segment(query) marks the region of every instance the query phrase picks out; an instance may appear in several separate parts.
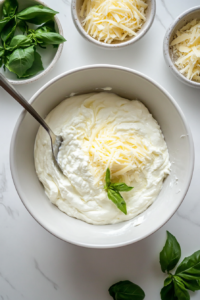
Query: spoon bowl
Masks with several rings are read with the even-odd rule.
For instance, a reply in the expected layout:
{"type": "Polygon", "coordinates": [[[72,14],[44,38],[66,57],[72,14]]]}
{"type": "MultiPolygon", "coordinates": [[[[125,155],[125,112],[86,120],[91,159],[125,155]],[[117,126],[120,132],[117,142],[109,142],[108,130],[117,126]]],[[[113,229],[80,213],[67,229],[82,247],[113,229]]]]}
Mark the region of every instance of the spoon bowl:
{"type": "Polygon", "coordinates": [[[49,135],[51,141],[51,145],[54,163],[60,170],[62,173],[62,170],[59,165],[57,158],[60,146],[61,146],[63,140],[61,136],[56,136],[48,125],[44,120],[26,100],[12,85],[1,73],[0,75],[0,86],[4,89],[20,104],[34,117],[47,132],[49,135]]]}

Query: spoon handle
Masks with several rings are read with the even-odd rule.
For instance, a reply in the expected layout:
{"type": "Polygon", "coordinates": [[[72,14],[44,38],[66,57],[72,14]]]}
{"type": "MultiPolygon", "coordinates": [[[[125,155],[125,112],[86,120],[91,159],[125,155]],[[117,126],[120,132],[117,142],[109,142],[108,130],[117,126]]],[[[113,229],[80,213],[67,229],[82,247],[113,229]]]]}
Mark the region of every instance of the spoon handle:
{"type": "Polygon", "coordinates": [[[28,102],[14,87],[14,86],[9,83],[9,82],[5,77],[5,76],[0,73],[0,86],[4,89],[20,104],[39,122],[46,130],[49,134],[51,131],[51,130],[47,124],[43,119],[28,102]]]}

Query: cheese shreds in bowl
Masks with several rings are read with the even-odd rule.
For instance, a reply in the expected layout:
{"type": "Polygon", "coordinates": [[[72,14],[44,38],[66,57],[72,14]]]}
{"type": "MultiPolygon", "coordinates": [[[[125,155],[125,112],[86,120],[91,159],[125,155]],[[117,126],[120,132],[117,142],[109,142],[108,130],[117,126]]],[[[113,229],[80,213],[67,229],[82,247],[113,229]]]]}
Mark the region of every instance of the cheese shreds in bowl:
{"type": "Polygon", "coordinates": [[[146,2],[142,0],[84,0],[80,13],[80,17],[82,18],[82,25],[88,34],[99,41],[107,43],[117,42],[126,40],[131,37],[136,36],[138,31],[139,31],[146,20],[145,12],[148,6],[146,2]]]}
{"type": "Polygon", "coordinates": [[[173,56],[175,59],[175,64],[179,70],[181,74],[183,74],[187,79],[196,81],[200,83],[200,21],[195,19],[194,19],[183,27],[178,31],[177,30],[176,35],[171,44],[173,56]]]}

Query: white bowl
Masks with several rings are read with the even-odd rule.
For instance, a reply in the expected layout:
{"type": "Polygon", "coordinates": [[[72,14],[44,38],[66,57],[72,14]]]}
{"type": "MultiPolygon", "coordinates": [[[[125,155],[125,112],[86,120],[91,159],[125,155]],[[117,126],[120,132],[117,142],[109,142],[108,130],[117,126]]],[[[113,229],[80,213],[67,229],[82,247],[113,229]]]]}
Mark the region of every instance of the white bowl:
{"type": "Polygon", "coordinates": [[[138,72],[129,69],[116,66],[106,65],[94,65],[76,69],[72,71],[61,74],[52,80],[43,87],[32,97],[30,102],[43,118],[57,105],[72,93],[77,93],[81,94],[96,91],[102,91],[101,89],[107,87],[112,87],[112,92],[129,99],[140,99],[148,108],[160,125],[166,140],[172,165],[172,169],[171,173],[164,182],[163,188],[155,202],[144,212],[135,218],[129,221],[112,225],[104,225],[100,226],[92,225],[86,223],[68,216],[51,203],[45,194],[43,187],[39,181],[35,172],[33,151],[35,139],[39,126],[37,122],[27,113],[23,111],[16,125],[11,142],[10,158],[11,170],[16,189],[23,203],[31,214],[43,227],[56,236],[65,241],[81,246],[97,248],[109,248],[127,245],[138,241],[148,236],[164,225],[175,212],[183,200],[189,187],[193,172],[194,158],[194,153],[192,137],[185,118],[179,107],[171,96],[161,87],[149,78],[138,72]]]}
{"type": "Polygon", "coordinates": [[[170,45],[177,31],[181,29],[186,24],[194,19],[200,19],[200,6],[196,6],[184,12],[175,19],[175,21],[171,24],[166,33],[164,38],[163,47],[163,52],[166,63],[169,67],[177,79],[181,81],[183,83],[191,87],[200,88],[200,83],[188,79],[183,75],[182,75],[174,63],[175,58],[174,60],[172,49],[171,50],[170,45]]]}
{"type": "MultiPolygon", "coordinates": [[[[5,73],[3,70],[3,68],[1,68],[0,72],[2,72],[5,77],[9,80],[9,82],[15,85],[19,85],[24,84],[31,83],[39,79],[43,76],[47,74],[55,65],[58,60],[59,59],[63,49],[63,43],[59,45],[57,49],[55,48],[51,45],[47,47],[47,49],[36,48],[38,49],[36,50],[40,53],[43,64],[44,70],[40,72],[34,76],[27,79],[18,79],[16,74],[12,73],[7,68],[5,73]]],[[[39,0],[17,0],[17,1],[19,5],[18,11],[20,11],[30,6],[37,5],[42,5],[48,7],[45,3],[39,0]]],[[[55,28],[56,32],[62,35],[63,35],[63,30],[60,22],[57,16],[57,15],[54,16],[55,28]]],[[[2,9],[4,1],[5,0],[0,0],[0,18],[2,18],[2,9]]]]}
{"type": "Polygon", "coordinates": [[[83,1],[84,0],[72,0],[71,3],[71,9],[72,17],[74,24],[81,35],[84,38],[88,41],[94,44],[94,45],[102,47],[106,49],[117,49],[122,47],[127,46],[136,42],[146,34],[150,28],[153,23],[155,17],[156,9],[156,1],[154,0],[147,0],[148,7],[146,13],[146,21],[138,32],[136,37],[131,37],[127,40],[125,41],[108,44],[97,40],[88,34],[87,33],[83,27],[81,23],[81,19],[79,14],[83,1]]]}

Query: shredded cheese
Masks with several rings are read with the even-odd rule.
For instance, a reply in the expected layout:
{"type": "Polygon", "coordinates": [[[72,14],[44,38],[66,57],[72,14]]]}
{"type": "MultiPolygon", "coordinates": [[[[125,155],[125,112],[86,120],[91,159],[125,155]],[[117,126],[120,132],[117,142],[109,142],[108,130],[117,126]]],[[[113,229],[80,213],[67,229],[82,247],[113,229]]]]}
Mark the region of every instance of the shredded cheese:
{"type": "Polygon", "coordinates": [[[138,31],[144,23],[146,21],[145,12],[148,6],[145,2],[147,0],[84,0],[80,13],[80,17],[83,19],[82,24],[87,33],[97,40],[102,41],[106,43],[111,43],[115,41],[123,41],[129,38],[129,37],[136,36],[138,31]]]}
{"type": "Polygon", "coordinates": [[[179,70],[183,75],[187,77],[187,79],[196,81],[200,83],[200,21],[194,19],[178,31],[176,33],[175,37],[171,43],[173,54],[175,58],[175,64],[179,70]]]}
{"type": "Polygon", "coordinates": [[[92,171],[95,178],[95,184],[104,181],[105,173],[107,168],[109,167],[111,171],[112,175],[112,180],[122,180],[125,182],[129,182],[130,177],[128,171],[132,171],[130,172],[133,173],[137,170],[138,172],[142,170],[147,162],[152,159],[148,156],[149,152],[147,148],[139,137],[130,135],[131,134],[123,135],[116,135],[113,130],[109,128],[106,123],[101,126],[91,135],[90,141],[86,140],[83,146],[84,151],[89,151],[89,157],[92,168],[92,171]]]}

